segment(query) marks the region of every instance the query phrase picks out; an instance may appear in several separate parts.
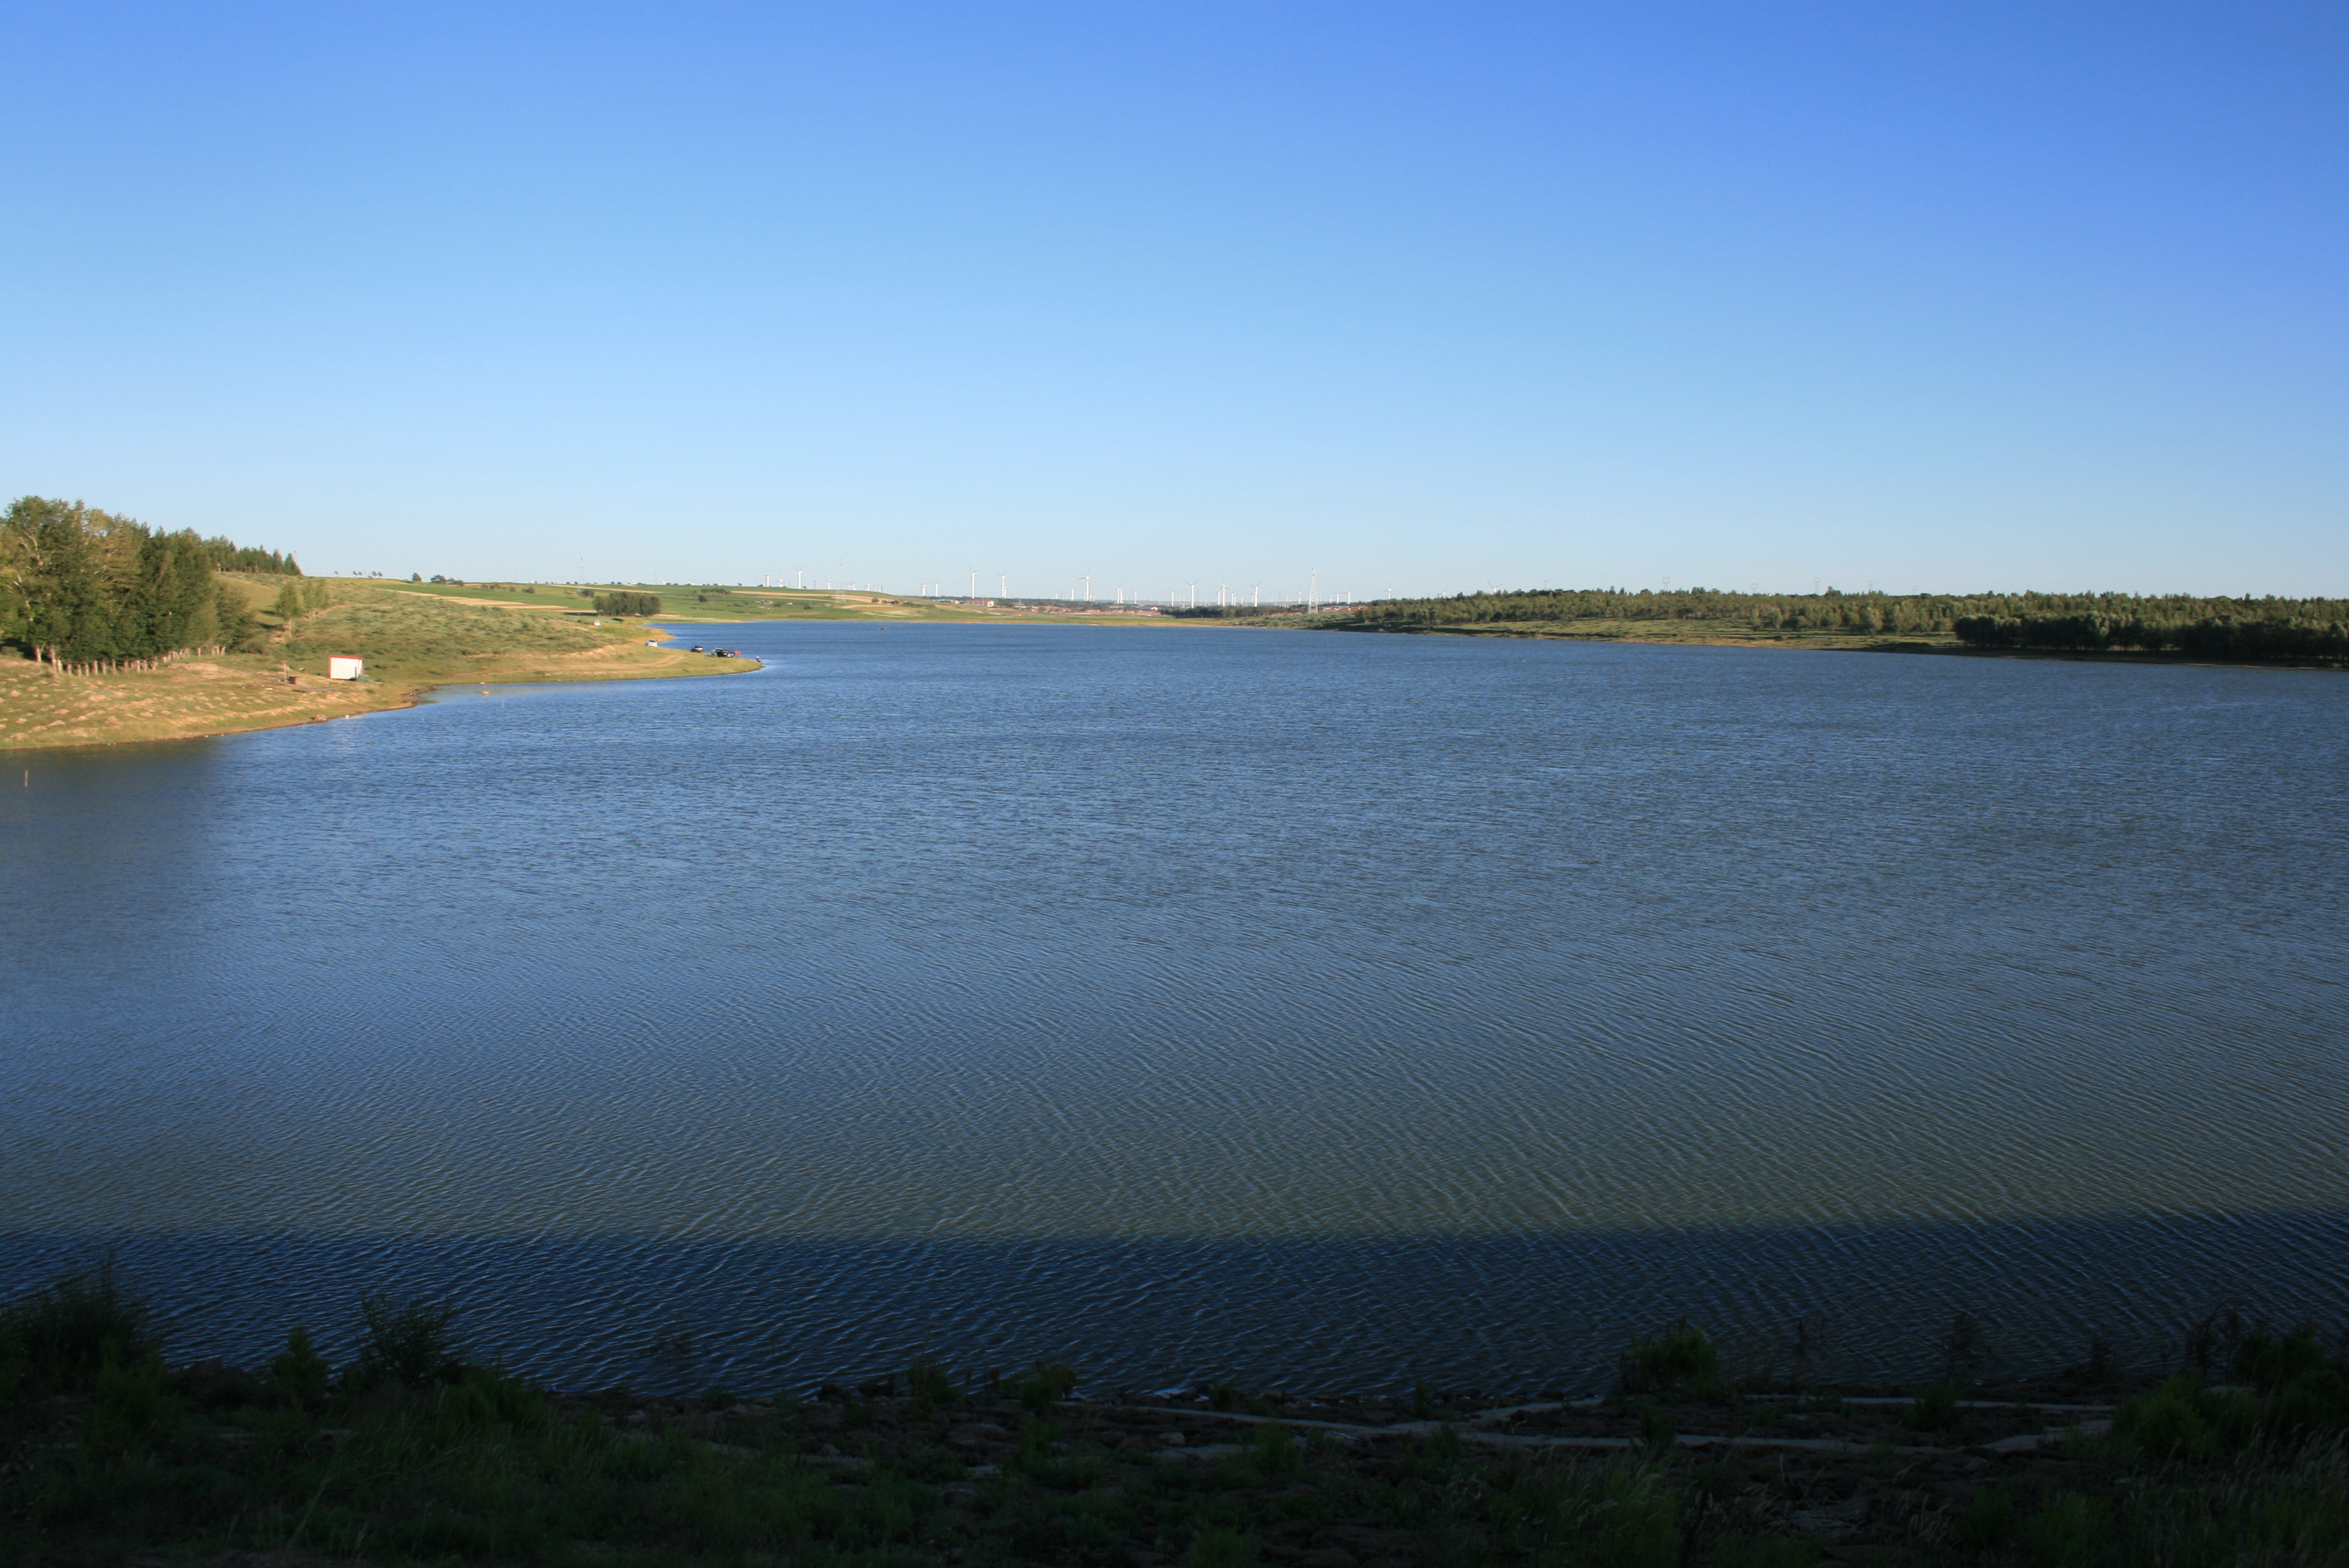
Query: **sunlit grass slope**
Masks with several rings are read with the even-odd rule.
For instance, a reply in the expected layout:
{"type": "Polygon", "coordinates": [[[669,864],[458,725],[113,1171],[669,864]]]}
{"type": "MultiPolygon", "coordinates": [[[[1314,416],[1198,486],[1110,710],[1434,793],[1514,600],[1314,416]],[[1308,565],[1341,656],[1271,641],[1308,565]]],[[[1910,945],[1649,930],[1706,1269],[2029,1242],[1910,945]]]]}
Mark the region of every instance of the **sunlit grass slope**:
{"type": "Polygon", "coordinates": [[[383,584],[338,580],[333,585],[335,603],[288,624],[273,610],[275,580],[233,579],[263,613],[265,642],[251,652],[181,660],[152,671],[53,678],[30,661],[0,656],[0,750],[173,738],[323,720],[408,705],[420,687],[450,683],[600,680],[712,674],[754,668],[752,660],[717,659],[646,645],[660,632],[645,624],[556,613],[584,604],[553,599],[543,611],[457,603],[383,584]],[[363,658],[367,679],[357,683],[326,680],[327,658],[336,654],[363,658]]]}
{"type": "MultiPolygon", "coordinates": [[[[809,590],[758,589],[702,584],[630,584],[627,590],[658,594],[661,602],[660,618],[671,621],[728,622],[778,620],[971,623],[1003,620],[1062,623],[1074,619],[1066,613],[1025,611],[1008,599],[993,606],[952,604],[934,600],[864,590],[809,590]]],[[[595,593],[611,591],[611,584],[478,583],[390,583],[390,591],[469,603],[569,609],[585,607],[595,593]]],[[[1162,624],[1158,615],[1121,615],[1112,604],[1097,604],[1081,619],[1086,624],[1162,624]]]]}

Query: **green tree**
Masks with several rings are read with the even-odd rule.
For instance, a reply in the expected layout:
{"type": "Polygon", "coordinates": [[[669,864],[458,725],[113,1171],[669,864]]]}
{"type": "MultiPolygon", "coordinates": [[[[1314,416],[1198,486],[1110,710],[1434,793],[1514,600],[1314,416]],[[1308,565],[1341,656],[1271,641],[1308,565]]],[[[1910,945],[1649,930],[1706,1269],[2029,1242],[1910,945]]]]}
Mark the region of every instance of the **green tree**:
{"type": "Polygon", "coordinates": [[[259,645],[261,633],[260,623],[243,594],[228,580],[216,580],[214,610],[221,645],[232,652],[247,651],[259,645]]]}
{"type": "Polygon", "coordinates": [[[20,642],[55,674],[68,668],[154,660],[182,649],[219,643],[232,647],[250,645],[258,626],[241,593],[214,575],[220,559],[266,560],[298,577],[298,568],[276,552],[243,550],[222,539],[202,540],[190,531],[170,533],[76,502],[20,496],[0,518],[0,633],[20,642]]]}
{"type": "Polygon", "coordinates": [[[109,639],[106,596],[84,505],[26,496],[13,501],[0,525],[7,534],[7,571],[22,637],[55,675],[65,663],[93,656],[109,639]]]}

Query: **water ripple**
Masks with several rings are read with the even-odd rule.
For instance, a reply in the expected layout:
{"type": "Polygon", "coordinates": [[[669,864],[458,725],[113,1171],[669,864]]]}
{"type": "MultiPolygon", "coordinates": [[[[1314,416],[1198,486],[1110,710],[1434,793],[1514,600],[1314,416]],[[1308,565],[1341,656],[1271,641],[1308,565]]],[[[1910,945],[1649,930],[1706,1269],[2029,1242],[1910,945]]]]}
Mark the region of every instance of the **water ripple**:
{"type": "MultiPolygon", "coordinates": [[[[497,1344],[578,1375],[636,1377],[647,1323],[705,1324],[736,1374],[885,1361],[932,1329],[973,1354],[1025,1346],[1030,1311],[1135,1377],[1223,1363],[1340,1379],[1441,1366],[1482,1379],[1550,1376],[1651,1310],[1784,1315],[1828,1293],[1871,1325],[1916,1325],[1968,1291],[2017,1302],[2016,1344],[2156,1318],[2245,1279],[2304,1310],[2344,1310],[2344,910],[2349,901],[2349,682],[2298,673],[1180,632],[763,625],[727,633],[769,665],[733,680],[469,691],[354,725],[34,759],[32,788],[0,792],[0,888],[26,939],[0,953],[0,1283],[111,1236],[189,1293],[188,1328],[231,1334],[260,1301],[324,1315],[376,1275],[431,1278],[482,1295],[497,1344]]],[[[1853,1330],[1896,1358],[1899,1333],[1853,1330]]]]}

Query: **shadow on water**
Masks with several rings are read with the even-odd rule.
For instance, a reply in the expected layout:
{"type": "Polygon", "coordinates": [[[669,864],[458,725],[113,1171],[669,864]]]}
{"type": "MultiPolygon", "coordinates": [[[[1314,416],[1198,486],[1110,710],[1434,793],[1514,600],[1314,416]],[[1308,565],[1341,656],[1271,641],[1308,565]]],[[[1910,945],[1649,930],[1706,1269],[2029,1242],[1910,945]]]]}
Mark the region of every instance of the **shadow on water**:
{"type": "Polygon", "coordinates": [[[111,1249],[128,1275],[160,1287],[177,1353],[259,1364],[297,1319],[314,1326],[329,1352],[348,1350],[357,1292],[371,1286],[459,1302],[472,1353],[563,1386],[764,1390],[900,1370],[923,1347],[972,1369],[1066,1358],[1095,1386],[1160,1387],[1225,1375],[1263,1387],[1375,1391],[1423,1377],[1497,1392],[1602,1388],[1627,1338],[1685,1313],[1755,1356],[1781,1357],[1806,1314],[1824,1321],[1823,1375],[1909,1380],[1929,1376],[1952,1312],[1975,1313],[2008,1368],[2043,1371],[2082,1358],[2092,1336],[2110,1341],[2125,1365],[2151,1369],[2174,1364],[2185,1325],[2225,1300],[2282,1321],[2349,1318],[2349,1214],[2333,1212],[1553,1236],[1204,1241],[511,1240],[298,1235],[12,1235],[0,1238],[0,1284],[17,1289],[111,1249]]]}

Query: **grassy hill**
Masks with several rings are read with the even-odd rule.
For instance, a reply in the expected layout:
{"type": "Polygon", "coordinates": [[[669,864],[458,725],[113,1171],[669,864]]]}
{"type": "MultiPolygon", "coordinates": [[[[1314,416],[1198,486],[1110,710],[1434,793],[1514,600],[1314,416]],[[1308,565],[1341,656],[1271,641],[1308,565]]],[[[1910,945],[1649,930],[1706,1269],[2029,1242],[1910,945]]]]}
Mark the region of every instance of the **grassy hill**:
{"type": "MultiPolygon", "coordinates": [[[[991,605],[968,605],[864,590],[807,590],[760,589],[705,584],[631,584],[628,589],[660,595],[660,619],[676,622],[857,621],[971,623],[1002,621],[1060,623],[1072,619],[1071,610],[1033,607],[1045,602],[1001,600],[991,605]]],[[[610,584],[473,583],[383,584],[393,592],[434,597],[462,603],[578,608],[610,584]]],[[[1087,623],[1158,624],[1158,614],[1119,614],[1115,605],[1096,603],[1081,618],[1087,623]]]]}
{"type": "Polygon", "coordinates": [[[262,615],[264,640],[251,652],[176,661],[156,670],[54,678],[31,661],[0,656],[0,751],[172,738],[327,720],[409,705],[419,688],[452,683],[600,680],[717,674],[756,667],[751,660],[721,660],[646,645],[659,633],[644,623],[602,622],[569,613],[580,601],[512,594],[512,602],[464,603],[457,595],[419,593],[408,587],[349,580],[331,582],[332,604],[287,623],[272,607],[280,583],[274,577],[228,576],[262,615]],[[337,683],[326,679],[329,655],[356,655],[366,661],[367,680],[337,683]]]}

